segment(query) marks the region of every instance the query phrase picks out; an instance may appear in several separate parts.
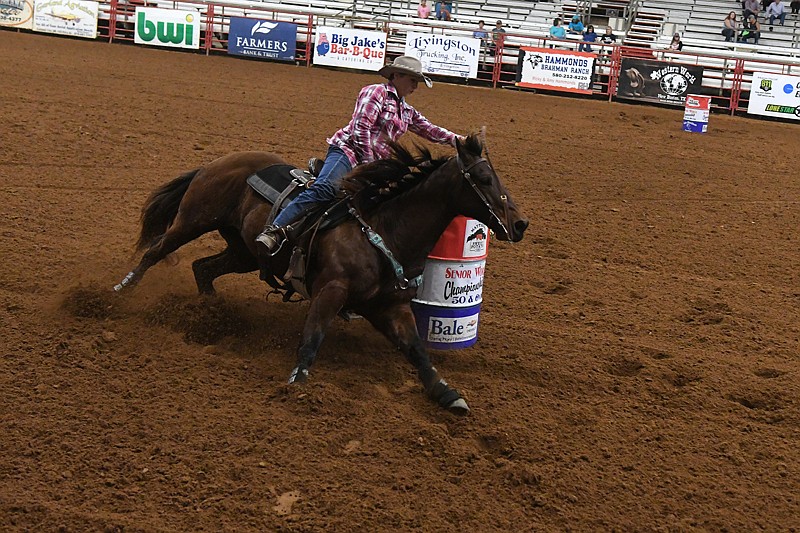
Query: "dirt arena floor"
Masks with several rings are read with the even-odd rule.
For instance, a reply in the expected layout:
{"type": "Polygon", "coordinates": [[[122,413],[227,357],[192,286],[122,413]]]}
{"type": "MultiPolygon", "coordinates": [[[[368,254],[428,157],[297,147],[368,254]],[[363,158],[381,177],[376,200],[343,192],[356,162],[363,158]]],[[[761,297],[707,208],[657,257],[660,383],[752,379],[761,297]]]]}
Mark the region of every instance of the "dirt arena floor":
{"type": "Polygon", "coordinates": [[[681,132],[682,111],[440,84],[410,98],[432,121],[465,133],[487,124],[493,161],[532,225],[521,244],[491,243],[478,344],[467,350],[431,354],[441,373],[465,394],[473,410],[468,418],[453,417],[424,398],[410,365],[364,321],[336,322],[305,387],[287,387],[306,304],[281,304],[253,274],[221,278],[215,300],[196,296],[190,261],[220,251],[222,239],[209,235],[181,249],[178,264],[156,266],[134,291],[119,297],[110,290],[133,266],[139,211],[149,191],[179,174],[232,151],[266,149],[298,164],[324,151],[325,137],[347,122],[359,88],[380,78],[366,75],[0,31],[0,213],[2,217],[0,417],[0,528],[4,531],[795,531],[800,529],[800,174],[799,125],[712,115],[708,135],[681,132]]]}

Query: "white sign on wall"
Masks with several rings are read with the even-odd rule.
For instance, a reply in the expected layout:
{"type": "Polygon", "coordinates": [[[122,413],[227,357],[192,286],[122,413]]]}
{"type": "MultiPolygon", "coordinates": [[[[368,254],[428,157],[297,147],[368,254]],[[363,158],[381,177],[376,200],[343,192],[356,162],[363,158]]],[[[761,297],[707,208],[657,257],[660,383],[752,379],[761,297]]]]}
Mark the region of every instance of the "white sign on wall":
{"type": "Polygon", "coordinates": [[[318,65],[340,67],[376,71],[383,67],[385,61],[386,43],[386,34],[382,32],[377,32],[346,28],[318,27],[316,30],[315,49],[313,64],[318,65]]]}
{"type": "Polygon", "coordinates": [[[454,76],[465,78],[477,78],[481,39],[457,36],[437,35],[424,33],[408,32],[406,39],[405,54],[419,59],[422,63],[424,72],[437,75],[454,76]]]}
{"type": "Polygon", "coordinates": [[[545,48],[521,47],[518,63],[518,86],[590,94],[594,65],[595,55],[591,53],[561,50],[557,51],[545,48]]]}
{"type": "Polygon", "coordinates": [[[0,26],[6,26],[25,29],[32,29],[33,10],[34,10],[32,0],[0,0],[0,26]]]}
{"type": "Polygon", "coordinates": [[[134,43],[141,44],[179,48],[199,49],[200,41],[200,13],[196,11],[181,11],[168,9],[136,7],[134,43]]]}
{"type": "Polygon", "coordinates": [[[33,21],[33,27],[34,31],[94,39],[97,35],[97,26],[99,3],[94,1],[76,0],[35,0],[35,9],[33,21]]]}
{"type": "Polygon", "coordinates": [[[753,114],[776,117],[787,119],[800,120],[800,76],[792,76],[772,73],[754,72],[747,112],[753,114]]]}

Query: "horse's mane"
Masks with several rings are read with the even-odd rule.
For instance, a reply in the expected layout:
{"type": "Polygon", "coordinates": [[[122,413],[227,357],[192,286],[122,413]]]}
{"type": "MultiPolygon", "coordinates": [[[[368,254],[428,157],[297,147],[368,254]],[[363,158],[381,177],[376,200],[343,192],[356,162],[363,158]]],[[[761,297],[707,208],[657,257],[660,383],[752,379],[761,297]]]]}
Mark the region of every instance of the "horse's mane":
{"type": "MultiPolygon", "coordinates": [[[[341,180],[341,188],[353,198],[353,202],[358,210],[364,212],[411,189],[422,182],[441,166],[448,161],[449,157],[434,158],[428,149],[418,145],[414,146],[415,153],[395,142],[390,142],[390,158],[374,161],[357,167],[341,180]]],[[[468,135],[462,145],[470,153],[479,157],[483,150],[483,145],[477,134],[468,135]]]]}

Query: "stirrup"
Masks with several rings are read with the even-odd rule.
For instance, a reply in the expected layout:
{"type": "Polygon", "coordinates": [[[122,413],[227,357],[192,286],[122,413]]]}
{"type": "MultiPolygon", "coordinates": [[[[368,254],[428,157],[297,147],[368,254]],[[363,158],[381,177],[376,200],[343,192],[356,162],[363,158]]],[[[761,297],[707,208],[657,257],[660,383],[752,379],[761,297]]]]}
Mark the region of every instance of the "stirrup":
{"type": "Polygon", "coordinates": [[[281,249],[286,240],[286,235],[285,230],[282,226],[269,225],[255,238],[256,242],[262,244],[266,249],[269,256],[275,256],[281,249]]]}

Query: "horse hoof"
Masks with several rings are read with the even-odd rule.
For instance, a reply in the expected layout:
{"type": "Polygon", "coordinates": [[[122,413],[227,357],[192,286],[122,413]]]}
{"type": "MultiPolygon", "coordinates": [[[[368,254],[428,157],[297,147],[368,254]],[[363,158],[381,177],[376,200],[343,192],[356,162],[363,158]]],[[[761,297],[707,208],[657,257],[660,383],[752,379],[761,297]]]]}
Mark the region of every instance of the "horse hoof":
{"type": "Polygon", "coordinates": [[[470,410],[467,404],[463,398],[459,398],[446,407],[452,413],[463,416],[469,414],[470,410]]]}
{"type": "Polygon", "coordinates": [[[299,367],[295,367],[292,372],[288,380],[288,384],[303,383],[307,382],[308,378],[308,369],[300,369],[299,367]]]}

